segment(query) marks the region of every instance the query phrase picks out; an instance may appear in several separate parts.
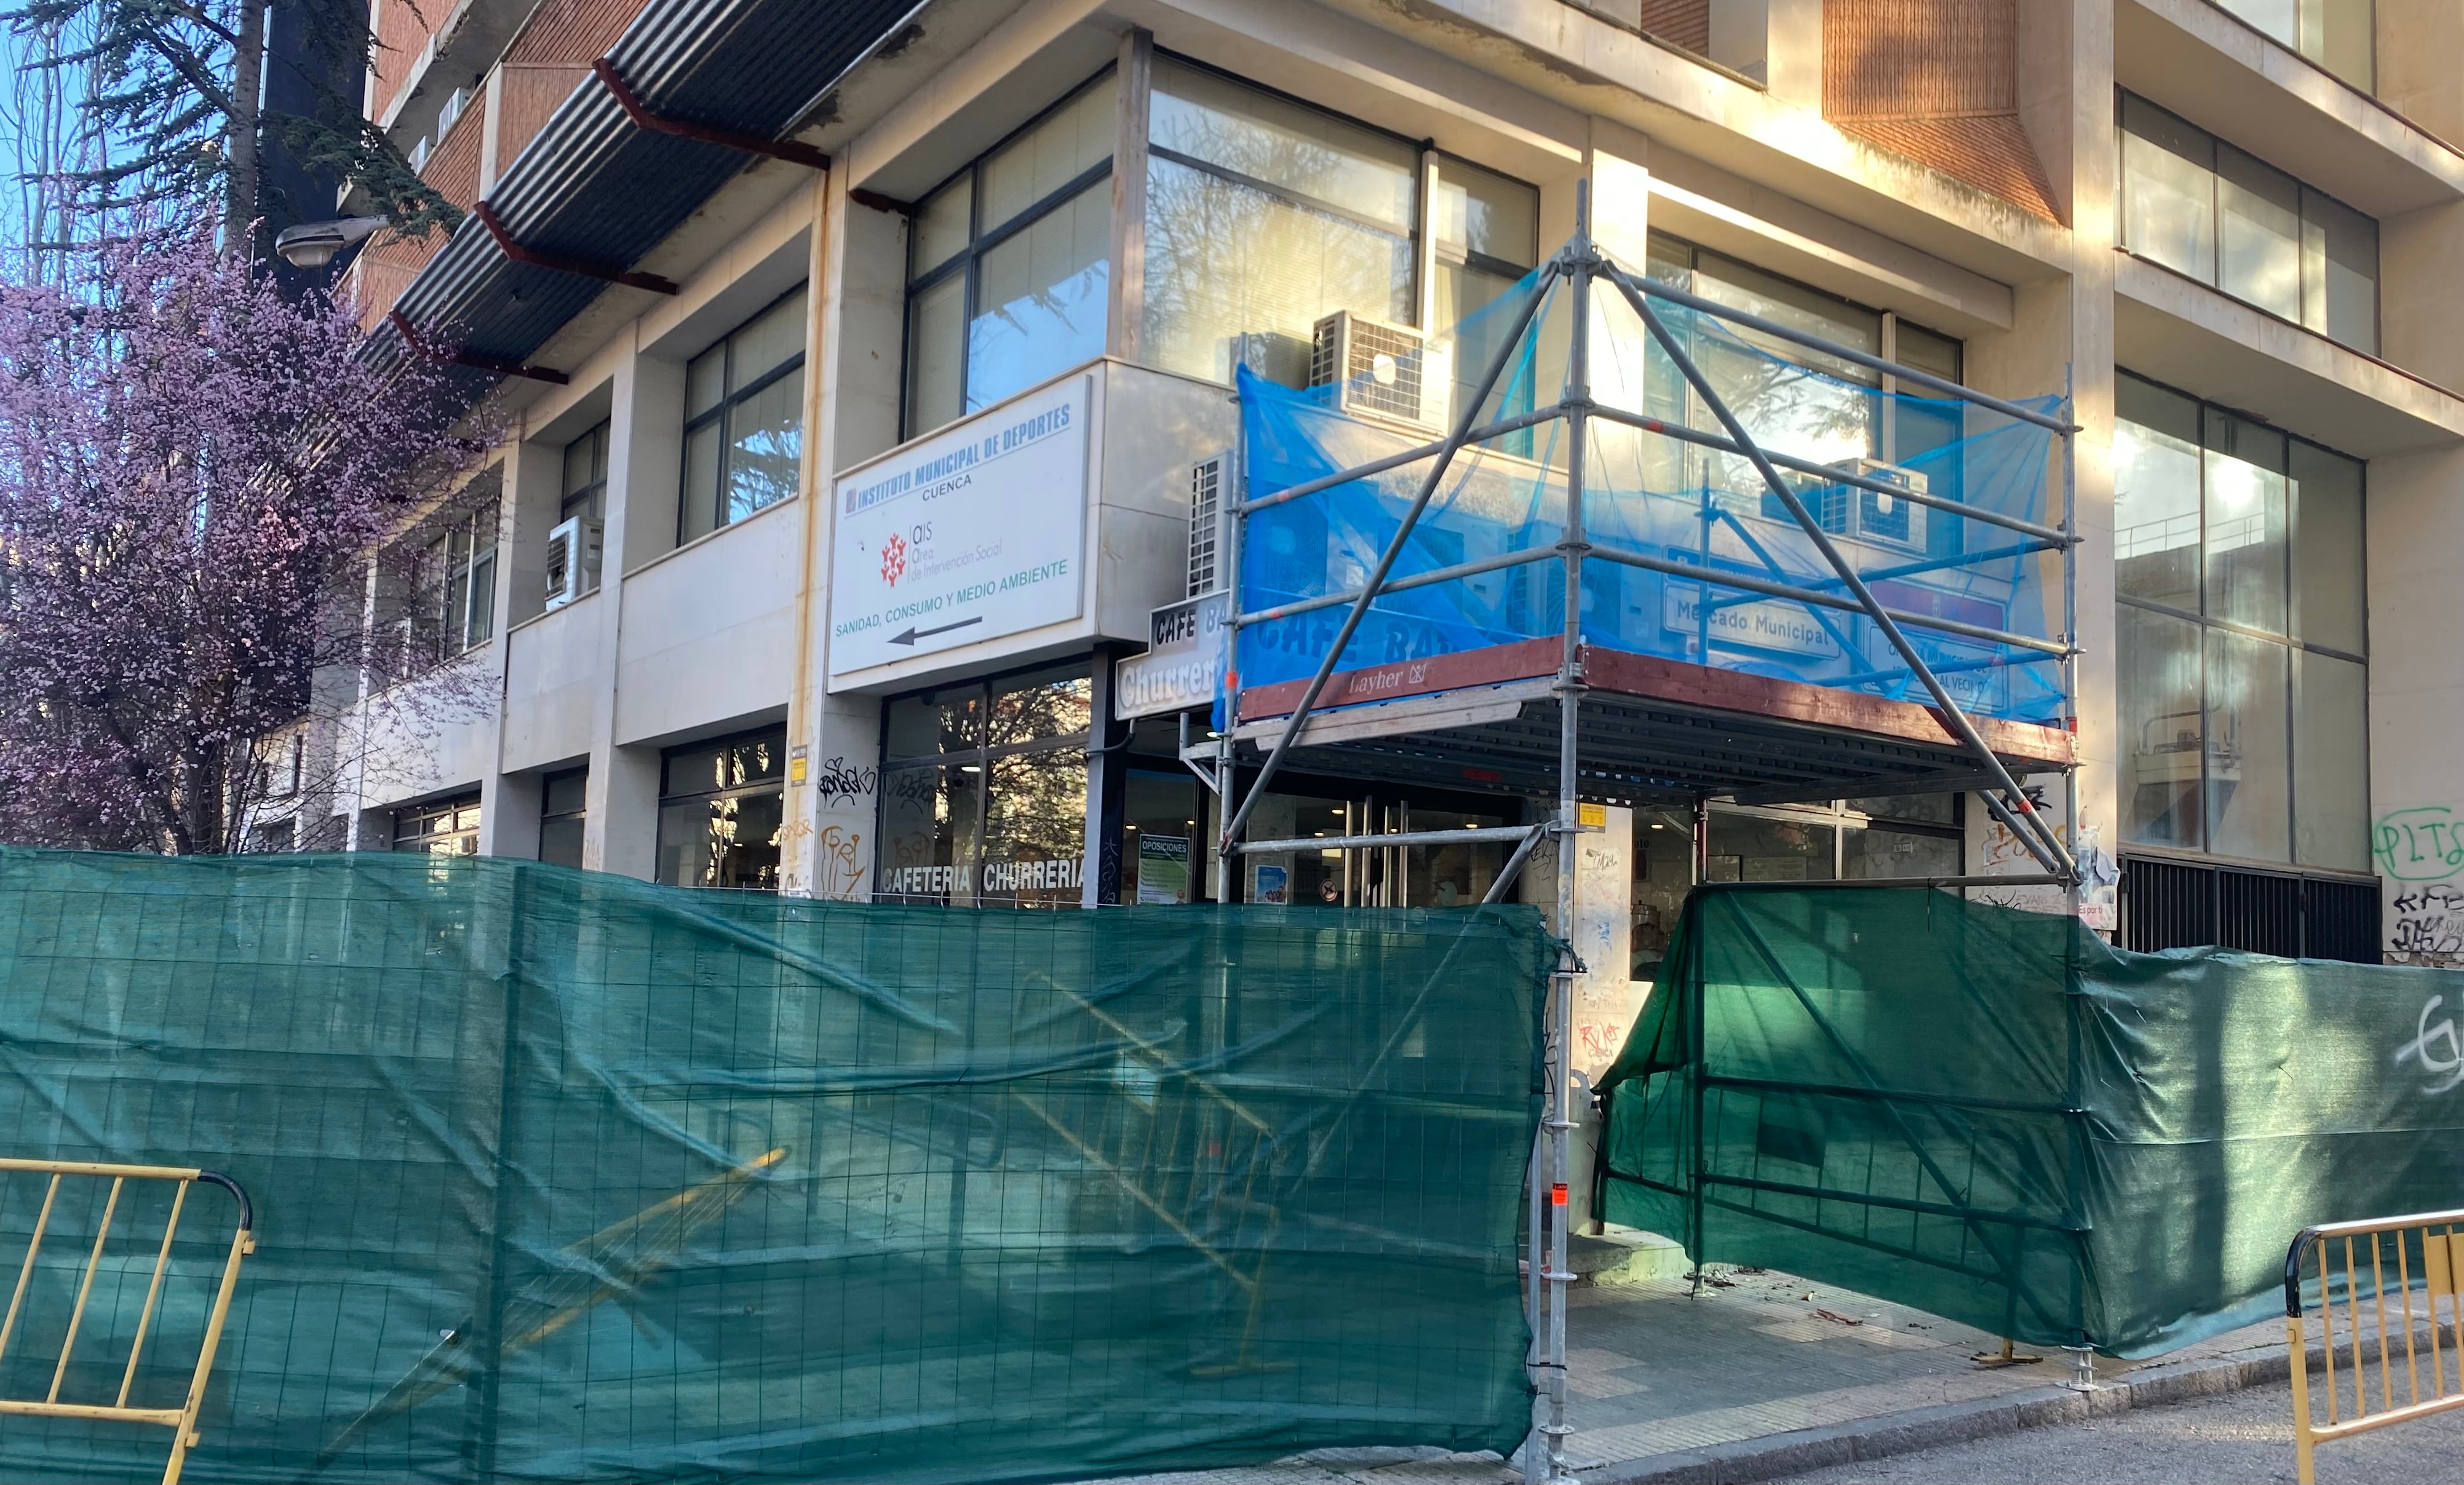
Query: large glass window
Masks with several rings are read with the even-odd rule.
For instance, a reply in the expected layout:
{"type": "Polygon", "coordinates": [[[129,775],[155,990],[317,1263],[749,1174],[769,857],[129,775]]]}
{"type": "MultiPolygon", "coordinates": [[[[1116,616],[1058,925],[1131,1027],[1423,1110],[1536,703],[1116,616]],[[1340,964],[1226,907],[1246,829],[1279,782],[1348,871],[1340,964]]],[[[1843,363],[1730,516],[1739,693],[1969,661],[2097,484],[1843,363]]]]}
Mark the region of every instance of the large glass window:
{"type": "Polygon", "coordinates": [[[910,238],[906,431],[918,436],[1104,353],[1110,291],[1111,166],[1117,125],[1116,79],[1108,71],[925,198],[917,211],[910,238]]]}
{"type": "Polygon", "coordinates": [[[783,802],[784,729],[771,728],[735,737],[671,750],[664,758],[656,849],[658,881],[674,885],[777,891],[779,884],[783,802]]]}
{"type": "Polygon", "coordinates": [[[406,853],[439,855],[476,855],[482,803],[477,793],[461,797],[394,811],[393,851],[406,853]]]}
{"type": "Polygon", "coordinates": [[[2123,822],[2126,841],[2341,870],[2367,868],[2366,685],[2362,527],[2363,466],[2358,462],[2126,374],[2118,379],[2116,446],[2117,659],[2123,756],[2123,822]]]}
{"type": "MultiPolygon", "coordinates": [[[[1895,401],[1888,420],[1881,415],[1884,379],[1860,366],[1740,326],[1699,336],[1683,320],[1672,327],[1715,389],[1766,448],[1822,464],[1875,457],[1894,464],[1960,437],[1959,411],[1914,397],[1895,401]],[[1772,359],[1822,371],[1823,379],[1774,374],[1772,359]]],[[[1964,372],[1961,341],[1657,231],[1649,239],[1647,271],[1652,277],[1724,304],[1957,382],[1964,372]]],[[[1760,477],[1744,459],[1659,438],[1636,445],[1661,489],[1711,488],[1749,492],[1757,509],[1771,519],[1790,520],[1781,502],[1764,492],[1760,477]]],[[[1646,412],[1696,428],[1716,426],[1711,414],[1664,359],[1651,359],[1645,384],[1646,412]]],[[[1928,523],[1928,550],[1945,554],[1959,551],[1960,521],[1928,523]]],[[[1850,514],[1845,499],[1834,499],[1819,509],[1826,529],[1846,532],[1850,514]]],[[[1931,492],[1957,498],[1947,470],[1931,470],[1931,492]]]]}
{"type": "Polygon", "coordinates": [[[2220,7],[2352,86],[2366,92],[2374,89],[2375,19],[2373,0],[2216,0],[2220,7]]]}
{"type": "Polygon", "coordinates": [[[2375,220],[2132,94],[2119,98],[2123,188],[2121,244],[2124,249],[2370,355],[2377,352],[2378,225],[2375,220]]]}
{"type": "Polygon", "coordinates": [[[690,541],[795,494],[800,475],[807,305],[806,290],[800,286],[688,364],[684,486],[679,513],[679,541],[690,541]]]}
{"type": "Polygon", "coordinates": [[[1093,688],[1082,663],[896,697],[885,707],[877,897],[885,901],[1026,907],[1076,906],[1082,900],[1088,775],[1086,746],[1090,729],[1093,688]]]}
{"type": "MultiPolygon", "coordinates": [[[[1188,65],[1159,60],[1153,72],[1141,342],[1143,359],[1167,369],[1228,382],[1236,358],[1287,385],[1306,384],[1313,325],[1336,310],[1401,325],[1417,320],[1416,234],[1419,214],[1420,153],[1417,145],[1188,65]]],[[[1463,229],[1466,262],[1475,212],[1466,199],[1463,229]]],[[[1496,246],[1507,249],[1511,233],[1501,224],[1496,246]]]]}
{"type": "Polygon", "coordinates": [[[542,779],[542,806],[539,860],[549,863],[580,868],[583,862],[583,838],[586,820],[587,768],[581,768],[549,775],[542,779]]]}
{"type": "Polygon", "coordinates": [[[486,644],[493,636],[499,502],[491,497],[475,505],[452,512],[431,522],[419,556],[408,630],[407,669],[414,672],[486,644]]]}
{"type": "Polygon", "coordinates": [[[566,446],[563,455],[559,521],[580,517],[595,520],[604,519],[611,423],[605,421],[566,446]]]}
{"type": "MultiPolygon", "coordinates": [[[[1964,856],[1961,796],[1928,795],[1848,799],[1837,804],[1751,809],[1714,807],[1707,816],[1707,879],[1713,882],[1868,880],[1959,876],[1964,856]]],[[[1685,898],[1694,885],[1693,821],[1685,813],[1639,808],[1633,814],[1631,978],[1657,979],[1685,898]]]]}

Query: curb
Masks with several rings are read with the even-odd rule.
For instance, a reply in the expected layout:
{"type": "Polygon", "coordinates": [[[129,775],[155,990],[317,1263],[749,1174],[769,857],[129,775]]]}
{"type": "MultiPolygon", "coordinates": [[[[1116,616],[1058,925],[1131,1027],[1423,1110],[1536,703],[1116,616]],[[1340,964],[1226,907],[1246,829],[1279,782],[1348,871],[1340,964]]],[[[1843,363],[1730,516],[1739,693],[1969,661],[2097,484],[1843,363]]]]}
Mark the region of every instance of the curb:
{"type": "Polygon", "coordinates": [[[2088,1421],[2146,1408],[2190,1401],[2286,1380],[2290,1373],[2286,1349],[2281,1344],[2253,1347],[2208,1360],[2148,1366],[2122,1375],[2085,1394],[2054,1385],[1994,1397],[1889,1413],[1852,1422],[1609,1463],[1578,1471],[1583,1485],[1746,1485],[1841,1464],[1872,1460],[2038,1428],[2088,1421]]]}

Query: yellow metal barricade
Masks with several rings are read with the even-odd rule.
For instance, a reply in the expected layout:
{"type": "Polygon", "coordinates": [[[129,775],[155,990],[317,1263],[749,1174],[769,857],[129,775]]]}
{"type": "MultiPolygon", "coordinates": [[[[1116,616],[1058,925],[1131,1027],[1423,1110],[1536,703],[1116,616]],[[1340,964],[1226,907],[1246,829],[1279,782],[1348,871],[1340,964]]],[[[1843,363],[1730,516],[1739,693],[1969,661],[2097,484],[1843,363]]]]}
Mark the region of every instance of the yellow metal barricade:
{"type": "MultiPolygon", "coordinates": [[[[244,1256],[253,1251],[252,1207],[243,1190],[228,1176],[198,1168],[0,1158],[0,1176],[48,1176],[0,1329],[0,1364],[5,1364],[12,1348],[33,1343],[51,1352],[50,1338],[55,1328],[58,1340],[47,1387],[39,1397],[0,1394],[0,1414],[158,1426],[172,1430],[172,1448],[162,1478],[165,1485],[178,1481],[187,1453],[199,1441],[195,1430],[244,1256]],[[203,1326],[196,1360],[179,1407],[149,1407],[131,1402],[145,1346],[161,1314],[165,1285],[188,1192],[198,1183],[227,1190],[237,1205],[237,1219],[203,1326]],[[137,1207],[132,1183],[167,1183],[171,1188],[158,1245],[140,1241],[139,1260],[149,1245],[153,1255],[150,1275],[115,1394],[108,1402],[62,1395],[106,1258],[115,1220],[137,1207]],[[80,1200],[79,1186],[104,1184],[99,1215],[75,1288],[75,1300],[55,1325],[38,1321],[29,1296],[35,1286],[45,1238],[80,1200]]],[[[90,1348],[114,1338],[86,1335],[90,1348]]],[[[127,1226],[137,1233],[139,1220],[132,1215],[127,1226]]],[[[131,1272],[114,1265],[115,1278],[131,1272]]]]}
{"type": "Polygon", "coordinates": [[[2319,1226],[2300,1232],[2287,1251],[2285,1289],[2298,1475],[2300,1485],[2315,1485],[2315,1449],[2321,1443],[2464,1407],[2464,1210],[2319,1226]],[[2325,1421],[2317,1419],[2306,1351],[2305,1277],[2316,1278],[2323,1362],[2319,1391],[2325,1421]]]}

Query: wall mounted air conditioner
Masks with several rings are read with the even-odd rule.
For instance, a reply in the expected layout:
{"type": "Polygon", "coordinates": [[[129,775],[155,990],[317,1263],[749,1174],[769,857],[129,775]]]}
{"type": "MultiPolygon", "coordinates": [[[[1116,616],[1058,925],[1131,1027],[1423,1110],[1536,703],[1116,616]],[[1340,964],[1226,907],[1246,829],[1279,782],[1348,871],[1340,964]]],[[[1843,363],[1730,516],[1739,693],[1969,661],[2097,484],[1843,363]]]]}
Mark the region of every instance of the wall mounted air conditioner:
{"type": "MultiPolygon", "coordinates": [[[[1927,550],[1926,506],[1868,489],[1842,485],[1823,491],[1822,525],[1827,530],[1869,543],[1922,554],[1927,550]]],[[[1926,475],[1902,467],[1868,458],[1841,461],[1833,467],[1862,477],[1896,485],[1919,494],[1928,493],[1926,475]]]]}
{"type": "Polygon", "coordinates": [[[1453,391],[1451,357],[1443,347],[1427,347],[1419,331],[1372,319],[1344,311],[1320,318],[1313,327],[1309,385],[1336,387],[1336,405],[1349,415],[1408,425],[1419,429],[1443,430],[1453,391]]]}
{"type": "Polygon", "coordinates": [[[604,538],[604,521],[578,515],[560,523],[549,532],[546,569],[546,610],[553,611],[574,601],[597,588],[600,574],[604,538]]]}

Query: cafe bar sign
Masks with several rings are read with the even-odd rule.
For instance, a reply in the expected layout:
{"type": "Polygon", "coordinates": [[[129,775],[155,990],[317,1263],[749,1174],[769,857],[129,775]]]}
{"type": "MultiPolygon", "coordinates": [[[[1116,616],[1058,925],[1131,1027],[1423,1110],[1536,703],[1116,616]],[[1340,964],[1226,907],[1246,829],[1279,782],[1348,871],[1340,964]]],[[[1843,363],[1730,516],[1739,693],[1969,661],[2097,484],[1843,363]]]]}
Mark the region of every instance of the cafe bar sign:
{"type": "Polygon", "coordinates": [[[834,684],[852,673],[1071,621],[1083,613],[1091,379],[1081,374],[997,406],[838,479],[832,491],[836,527],[831,560],[829,675],[834,684]]]}
{"type": "Polygon", "coordinates": [[[1115,663],[1114,712],[1124,720],[1211,706],[1220,692],[1230,634],[1228,594],[1218,592],[1157,608],[1150,616],[1150,648],[1145,654],[1125,658],[1115,663]]]}

